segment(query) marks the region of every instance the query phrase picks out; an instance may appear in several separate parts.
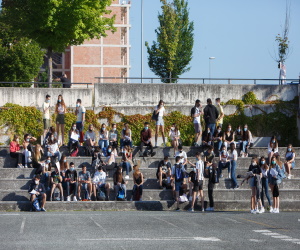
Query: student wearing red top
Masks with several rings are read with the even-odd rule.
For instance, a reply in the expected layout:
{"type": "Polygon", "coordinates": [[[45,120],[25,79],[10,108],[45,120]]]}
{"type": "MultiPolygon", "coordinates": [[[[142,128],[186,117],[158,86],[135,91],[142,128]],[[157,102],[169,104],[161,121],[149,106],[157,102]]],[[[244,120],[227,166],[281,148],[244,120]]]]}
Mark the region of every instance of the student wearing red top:
{"type": "Polygon", "coordinates": [[[19,138],[20,137],[16,135],[15,134],[13,139],[10,143],[10,156],[13,158],[17,159],[17,167],[19,168],[23,168],[22,161],[22,153],[20,151],[19,138]]]}
{"type": "Polygon", "coordinates": [[[155,155],[155,152],[153,152],[153,147],[151,141],[151,137],[152,137],[151,133],[151,129],[149,127],[149,123],[147,122],[144,123],[144,128],[141,132],[141,139],[140,152],[140,156],[143,156],[143,148],[144,146],[148,146],[150,149],[150,155],[153,156],[155,155]]]}

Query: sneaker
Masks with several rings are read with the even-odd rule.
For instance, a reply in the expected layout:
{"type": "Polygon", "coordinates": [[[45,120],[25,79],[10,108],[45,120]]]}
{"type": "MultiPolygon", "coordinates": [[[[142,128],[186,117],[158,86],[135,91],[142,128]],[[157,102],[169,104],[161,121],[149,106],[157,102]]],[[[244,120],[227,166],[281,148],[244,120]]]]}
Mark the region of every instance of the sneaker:
{"type": "Polygon", "coordinates": [[[194,208],[191,208],[187,210],[190,212],[194,212],[194,208]]]}
{"type": "Polygon", "coordinates": [[[292,176],[289,174],[287,177],[287,179],[291,179],[292,176]]]}
{"type": "Polygon", "coordinates": [[[64,196],[61,196],[61,201],[64,201],[64,196]]]}
{"type": "Polygon", "coordinates": [[[27,164],[25,164],[24,168],[28,168],[27,164]]]}
{"type": "Polygon", "coordinates": [[[177,207],[175,211],[180,211],[180,210],[179,206],[178,209],[177,207]]]}
{"type": "Polygon", "coordinates": [[[239,185],[238,185],[232,189],[235,189],[233,190],[239,189],[239,185]]]}
{"type": "Polygon", "coordinates": [[[22,168],[24,167],[20,164],[16,167],[18,168],[22,168]]]}
{"type": "Polygon", "coordinates": [[[192,196],[190,196],[189,199],[190,203],[192,200],[192,196]]]}
{"type": "Polygon", "coordinates": [[[223,174],[221,174],[219,178],[223,178],[223,174]]]}
{"type": "Polygon", "coordinates": [[[272,213],[273,213],[273,209],[274,210],[272,206],[270,206],[270,208],[269,212],[272,213]]]}
{"type": "Polygon", "coordinates": [[[46,209],[45,208],[41,208],[40,212],[41,211],[42,212],[46,212],[46,209]]]}
{"type": "Polygon", "coordinates": [[[77,197],[75,195],[73,198],[74,203],[75,202],[77,201],[77,197]]]}
{"type": "Polygon", "coordinates": [[[69,196],[67,196],[67,201],[70,202],[71,201],[71,197],[69,196]]]}
{"type": "Polygon", "coordinates": [[[257,210],[255,209],[253,210],[251,210],[252,215],[253,214],[256,214],[257,212],[257,210]]]}
{"type": "Polygon", "coordinates": [[[265,211],[264,207],[260,207],[262,208],[257,212],[260,214],[265,212],[265,211]]]}
{"type": "Polygon", "coordinates": [[[202,208],[202,212],[205,212],[204,208],[202,208]]]}
{"type": "Polygon", "coordinates": [[[89,198],[86,200],[91,201],[91,197],[87,197],[89,198]]]}
{"type": "Polygon", "coordinates": [[[276,207],[273,211],[273,213],[279,213],[279,209],[277,208],[276,207]]]}
{"type": "Polygon", "coordinates": [[[151,157],[155,156],[156,154],[156,152],[152,152],[151,157]]]}
{"type": "Polygon", "coordinates": [[[228,174],[228,179],[231,179],[231,174],[228,174]]]}
{"type": "Polygon", "coordinates": [[[127,175],[126,174],[125,179],[129,179],[129,175],[127,175]]]}

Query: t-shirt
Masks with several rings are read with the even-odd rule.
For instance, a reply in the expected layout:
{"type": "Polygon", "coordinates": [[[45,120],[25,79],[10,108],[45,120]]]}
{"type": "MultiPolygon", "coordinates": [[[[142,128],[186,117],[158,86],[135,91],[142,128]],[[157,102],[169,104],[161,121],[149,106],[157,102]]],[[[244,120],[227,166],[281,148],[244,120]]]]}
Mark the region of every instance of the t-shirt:
{"type": "Polygon", "coordinates": [[[229,155],[229,159],[231,160],[235,160],[236,161],[238,157],[238,154],[236,150],[234,148],[233,152],[230,152],[229,155]]]}
{"type": "Polygon", "coordinates": [[[108,131],[106,130],[102,132],[100,129],[99,138],[101,140],[107,140],[108,138],[108,131]]]}
{"type": "MultiPolygon", "coordinates": [[[[191,114],[193,115],[197,114],[200,114],[201,110],[201,108],[196,107],[195,106],[192,110],[191,114]]],[[[200,116],[196,116],[198,117],[194,117],[193,123],[196,123],[200,124],[200,116]]]]}
{"type": "Polygon", "coordinates": [[[289,161],[294,157],[295,157],[295,153],[293,152],[287,152],[285,156],[286,160],[289,161]]]}
{"type": "Polygon", "coordinates": [[[84,136],[84,140],[92,139],[90,140],[95,141],[96,139],[96,135],[94,131],[90,132],[91,131],[87,131],[84,136]]]}
{"type": "Polygon", "coordinates": [[[202,160],[198,160],[196,163],[196,170],[200,169],[199,170],[199,177],[197,174],[197,170],[196,173],[196,178],[199,182],[199,180],[203,180],[204,178],[203,174],[204,168],[204,164],[202,160]]]}
{"type": "Polygon", "coordinates": [[[54,152],[58,151],[59,147],[58,148],[58,143],[56,142],[52,144],[48,144],[49,152],[56,153],[54,152]]]}
{"type": "Polygon", "coordinates": [[[83,113],[87,112],[86,111],[85,107],[81,106],[79,106],[78,109],[77,116],[77,120],[75,121],[80,122],[84,121],[83,120],[83,113]]]}
{"type": "Polygon", "coordinates": [[[84,173],[81,171],[80,173],[79,171],[79,176],[77,176],[81,179],[79,180],[88,181],[89,180],[91,176],[89,171],[86,171],[86,173],[84,173]]]}
{"type": "Polygon", "coordinates": [[[175,137],[179,137],[180,136],[180,132],[178,129],[176,133],[176,130],[170,130],[170,137],[172,141],[173,139],[174,141],[175,137]]]}
{"type": "Polygon", "coordinates": [[[249,173],[251,170],[253,174],[260,174],[261,172],[261,167],[260,169],[259,165],[253,166],[252,163],[249,167],[249,171],[248,169],[249,173]]]}
{"type": "Polygon", "coordinates": [[[185,151],[180,152],[181,151],[176,152],[175,157],[176,158],[178,156],[182,157],[181,158],[180,163],[184,163],[185,161],[186,158],[187,160],[187,155],[185,151]]]}
{"type": "Polygon", "coordinates": [[[118,137],[118,131],[117,130],[113,131],[115,130],[111,130],[109,133],[109,140],[112,141],[114,140],[112,139],[116,139],[117,141],[118,137]]]}
{"type": "Polygon", "coordinates": [[[58,171],[58,173],[54,171],[51,173],[51,178],[53,178],[53,182],[57,184],[58,183],[60,183],[59,176],[60,178],[60,174],[58,171]]]}
{"type": "MultiPolygon", "coordinates": [[[[165,109],[166,108],[162,107],[159,112],[158,115],[159,117],[163,117],[164,111],[165,113],[165,109]]],[[[155,109],[155,111],[158,110],[158,106],[156,106],[155,109]]]]}
{"type": "Polygon", "coordinates": [[[221,162],[224,163],[225,163],[227,159],[229,156],[229,155],[227,151],[225,153],[221,153],[220,158],[221,156],[221,162]]]}
{"type": "Polygon", "coordinates": [[[69,178],[71,182],[72,181],[76,181],[77,177],[77,172],[75,169],[73,172],[69,169],[68,169],[65,174],[65,178],[69,178]]]}
{"type": "Polygon", "coordinates": [[[59,114],[64,114],[65,112],[65,107],[63,105],[59,104],[58,105],[58,109],[57,107],[58,113],[59,114]]]}
{"type": "Polygon", "coordinates": [[[43,114],[43,119],[50,119],[50,109],[46,109],[50,107],[50,103],[44,102],[42,106],[43,114]]]}
{"type": "Polygon", "coordinates": [[[93,181],[93,183],[98,184],[100,182],[102,184],[104,184],[106,180],[106,174],[103,170],[102,172],[97,171],[94,176],[93,181]]]}
{"type": "MultiPolygon", "coordinates": [[[[216,105],[216,107],[219,113],[219,117],[218,118],[222,115],[220,114],[224,114],[223,109],[224,108],[220,105],[216,105]]],[[[223,119],[222,117],[219,121],[220,124],[223,124],[223,119]]]]}
{"type": "Polygon", "coordinates": [[[212,163],[213,160],[215,156],[213,152],[209,153],[207,152],[209,151],[205,151],[204,154],[205,158],[206,156],[206,161],[212,163]]]}
{"type": "Polygon", "coordinates": [[[171,169],[171,164],[168,160],[168,162],[165,162],[163,159],[161,162],[160,160],[157,171],[158,173],[161,166],[162,170],[162,171],[167,172],[170,167],[171,169]]]}

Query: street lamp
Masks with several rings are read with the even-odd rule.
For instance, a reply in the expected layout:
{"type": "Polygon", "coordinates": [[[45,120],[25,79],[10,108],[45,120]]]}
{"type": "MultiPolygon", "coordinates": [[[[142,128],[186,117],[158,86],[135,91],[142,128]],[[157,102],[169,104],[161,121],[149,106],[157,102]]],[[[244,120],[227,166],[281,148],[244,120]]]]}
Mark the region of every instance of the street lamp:
{"type": "Polygon", "coordinates": [[[215,57],[209,57],[209,84],[211,80],[210,81],[211,75],[211,60],[215,59],[215,57]]]}

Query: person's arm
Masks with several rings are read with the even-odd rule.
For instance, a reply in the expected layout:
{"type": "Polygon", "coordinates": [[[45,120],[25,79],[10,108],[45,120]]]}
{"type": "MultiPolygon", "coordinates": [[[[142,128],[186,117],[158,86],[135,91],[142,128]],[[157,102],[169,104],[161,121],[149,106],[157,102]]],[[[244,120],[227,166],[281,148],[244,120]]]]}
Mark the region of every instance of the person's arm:
{"type": "Polygon", "coordinates": [[[234,142],[235,140],[235,133],[233,133],[232,140],[231,142],[234,142]]]}
{"type": "Polygon", "coordinates": [[[143,185],[144,181],[144,178],[142,172],[141,175],[141,183],[140,182],[139,186],[142,185],[143,185]]]}
{"type": "Polygon", "coordinates": [[[82,123],[86,122],[85,121],[85,112],[82,112],[82,123]]]}
{"type": "Polygon", "coordinates": [[[220,114],[219,119],[220,120],[224,117],[224,113],[223,108],[220,104],[220,113],[219,116],[220,114]]]}
{"type": "Polygon", "coordinates": [[[187,159],[187,163],[188,163],[193,167],[197,166],[191,162],[188,160],[187,159]]]}
{"type": "Polygon", "coordinates": [[[16,145],[13,141],[11,142],[10,143],[10,152],[16,152],[16,145]]]}

